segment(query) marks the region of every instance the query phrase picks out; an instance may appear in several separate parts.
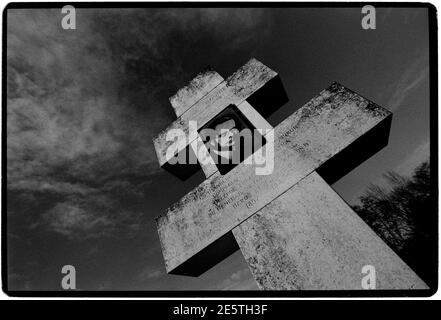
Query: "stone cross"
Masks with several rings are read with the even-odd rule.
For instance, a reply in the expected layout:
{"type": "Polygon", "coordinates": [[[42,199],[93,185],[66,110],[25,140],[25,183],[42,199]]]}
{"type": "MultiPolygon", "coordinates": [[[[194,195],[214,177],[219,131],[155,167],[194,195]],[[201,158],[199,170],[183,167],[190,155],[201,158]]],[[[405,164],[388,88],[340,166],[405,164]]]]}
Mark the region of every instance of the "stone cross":
{"type": "Polygon", "coordinates": [[[375,271],[375,289],[427,289],[426,284],[382,241],[329,185],[337,180],[387,145],[392,116],[390,112],[337,83],[323,91],[274,128],[265,119],[288,100],[279,75],[256,59],[252,59],[225,80],[215,71],[209,70],[200,74],[169,99],[178,118],[153,140],[160,166],[182,179],[186,179],[202,167],[206,180],[156,218],[157,226],[167,273],[198,276],[240,248],[254,278],[261,289],[318,290],[361,290],[364,266],[372,266],[375,271]],[[199,134],[191,135],[190,120],[196,121],[199,130],[221,115],[224,110],[231,106],[249,121],[252,127],[266,130],[266,137],[272,136],[261,149],[273,148],[274,166],[271,174],[257,175],[254,167],[242,162],[222,175],[215,161],[206,161],[210,156],[199,134]],[[199,164],[176,163],[173,159],[183,153],[195,155],[199,160],[199,164]],[[185,133],[170,141],[166,134],[175,128],[185,133]]]}

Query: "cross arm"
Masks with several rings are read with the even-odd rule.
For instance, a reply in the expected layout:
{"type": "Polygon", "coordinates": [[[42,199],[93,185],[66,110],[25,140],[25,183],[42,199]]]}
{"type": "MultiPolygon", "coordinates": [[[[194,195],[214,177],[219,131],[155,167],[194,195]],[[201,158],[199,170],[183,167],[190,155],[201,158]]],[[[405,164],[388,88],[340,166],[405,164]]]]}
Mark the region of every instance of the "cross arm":
{"type": "Polygon", "coordinates": [[[252,59],[221,83],[214,85],[219,81],[219,77],[213,74],[209,77],[197,78],[170,99],[179,118],[154,138],[153,142],[158,159],[159,165],[182,179],[188,178],[195,171],[184,167],[179,164],[171,164],[171,160],[184,152],[188,153],[193,151],[188,146],[198,137],[190,133],[189,121],[198,121],[196,130],[202,127],[230,104],[238,105],[245,101],[252,102],[257,111],[268,116],[288,100],[287,96],[280,79],[276,72],[255,59],[252,59]],[[173,139],[167,139],[167,133],[179,131],[183,134],[173,139]],[[202,88],[200,93],[194,94],[193,86],[202,88]],[[210,80],[211,84],[201,84],[203,78],[210,80]],[[188,102],[180,104],[185,97],[190,97],[188,102]],[[191,107],[187,106],[197,100],[191,107]],[[172,154],[166,150],[173,150],[172,154]],[[212,90],[205,94],[210,89],[212,90]]]}
{"type": "Polygon", "coordinates": [[[223,77],[215,71],[209,69],[202,72],[192,79],[189,84],[178,90],[178,92],[169,98],[169,100],[178,118],[183,114],[197,102],[211,91],[218,85],[224,81],[223,77]]]}

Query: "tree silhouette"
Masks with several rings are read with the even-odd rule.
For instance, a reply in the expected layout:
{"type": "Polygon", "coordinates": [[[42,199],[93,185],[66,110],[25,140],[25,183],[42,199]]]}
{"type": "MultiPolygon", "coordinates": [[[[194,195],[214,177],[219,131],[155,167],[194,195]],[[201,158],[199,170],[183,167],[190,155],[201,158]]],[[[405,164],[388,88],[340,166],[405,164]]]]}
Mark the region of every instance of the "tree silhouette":
{"type": "Polygon", "coordinates": [[[437,209],[436,196],[431,194],[430,162],[426,161],[416,168],[411,177],[405,177],[393,172],[387,172],[384,176],[390,187],[370,186],[364,195],[360,197],[361,204],[352,207],[360,216],[431,288],[437,284],[437,209]]]}

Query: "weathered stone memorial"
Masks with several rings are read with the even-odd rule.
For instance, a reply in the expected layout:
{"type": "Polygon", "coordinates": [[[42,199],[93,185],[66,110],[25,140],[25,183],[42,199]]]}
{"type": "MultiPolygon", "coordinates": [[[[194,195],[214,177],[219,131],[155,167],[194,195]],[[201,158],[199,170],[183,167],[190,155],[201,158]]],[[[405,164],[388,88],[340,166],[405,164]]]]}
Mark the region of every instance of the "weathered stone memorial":
{"type": "Polygon", "coordinates": [[[273,290],[362,290],[363,266],[373,266],[376,271],[376,289],[427,289],[426,284],[382,241],[329,185],[337,180],[387,145],[392,116],[390,112],[335,82],[274,128],[265,119],[288,101],[279,75],[256,59],[252,59],[225,80],[215,71],[209,70],[200,74],[169,99],[178,118],[153,140],[160,166],[182,179],[187,179],[201,167],[207,179],[156,218],[156,222],[167,272],[173,274],[198,276],[240,248],[259,288],[273,290]],[[205,140],[198,132],[209,126],[236,132],[245,126],[251,129],[261,129],[263,144],[256,153],[271,155],[274,162],[269,171],[258,175],[256,168],[245,161],[227,168],[212,159],[205,140]],[[191,164],[175,161],[182,155],[197,157],[198,162],[191,164]],[[171,140],[169,132],[183,132],[171,140]]]}

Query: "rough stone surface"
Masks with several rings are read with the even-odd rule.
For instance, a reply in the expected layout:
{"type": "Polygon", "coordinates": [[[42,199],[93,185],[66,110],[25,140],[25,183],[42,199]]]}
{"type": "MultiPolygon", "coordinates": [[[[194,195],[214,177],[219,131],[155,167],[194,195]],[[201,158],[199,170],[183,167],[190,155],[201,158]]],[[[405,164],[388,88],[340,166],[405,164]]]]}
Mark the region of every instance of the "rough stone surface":
{"type": "MultiPolygon", "coordinates": [[[[253,166],[242,163],[224,176],[213,175],[171,207],[163,214],[157,218],[157,225],[167,271],[171,271],[250,217],[312,172],[325,162],[341,152],[359,138],[379,124],[391,117],[391,113],[338,84],[334,84],[322,92],[276,127],[274,131],[275,138],[274,151],[275,166],[272,174],[264,176],[257,176],[253,166]]],[[[269,147],[268,142],[263,148],[269,147]]]]}
{"type": "Polygon", "coordinates": [[[272,79],[276,77],[277,73],[255,59],[252,59],[242,67],[225,81],[218,85],[212,90],[198,101],[167,128],[158,134],[153,140],[154,145],[158,160],[161,167],[171,159],[167,159],[167,152],[168,148],[172,148],[176,150],[176,154],[186,149],[187,147],[196,137],[190,141],[188,140],[189,134],[189,120],[197,121],[198,129],[202,127],[209,121],[230,104],[238,105],[240,104],[272,79]],[[166,141],[167,132],[174,129],[181,129],[185,134],[173,141],[166,141]]]}
{"type": "Polygon", "coordinates": [[[193,150],[198,159],[198,161],[206,177],[207,178],[219,171],[218,170],[218,169],[208,150],[206,146],[200,137],[199,135],[196,140],[191,143],[191,147],[193,150]]]}
{"type": "Polygon", "coordinates": [[[176,94],[169,98],[171,104],[174,110],[178,118],[198,101],[212,90],[218,85],[224,81],[223,77],[216,72],[217,71],[209,70],[199,74],[186,86],[180,89],[176,94]]]}
{"type": "Polygon", "coordinates": [[[273,128],[269,122],[261,115],[246,101],[245,101],[240,104],[237,107],[242,113],[251,123],[254,127],[254,128],[264,130],[263,133],[265,136],[267,130],[273,129],[273,128]]]}
{"type": "Polygon", "coordinates": [[[376,272],[376,289],[428,289],[425,284],[353,211],[315,171],[298,183],[233,230],[234,235],[256,281],[261,289],[314,290],[362,290],[363,265],[374,265],[376,272]]]}

